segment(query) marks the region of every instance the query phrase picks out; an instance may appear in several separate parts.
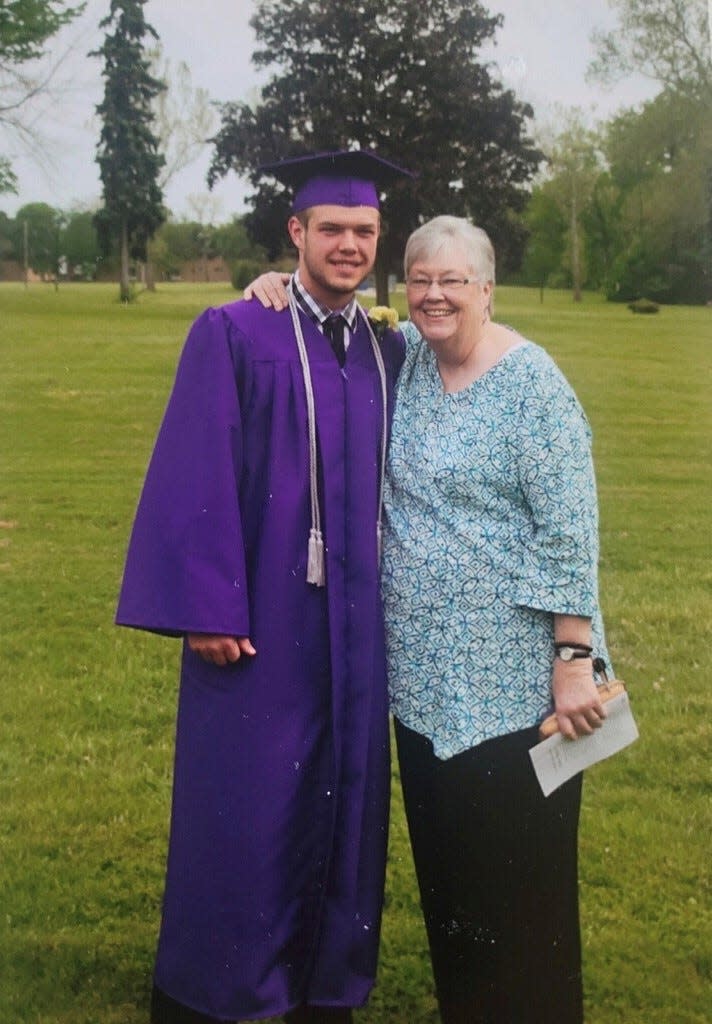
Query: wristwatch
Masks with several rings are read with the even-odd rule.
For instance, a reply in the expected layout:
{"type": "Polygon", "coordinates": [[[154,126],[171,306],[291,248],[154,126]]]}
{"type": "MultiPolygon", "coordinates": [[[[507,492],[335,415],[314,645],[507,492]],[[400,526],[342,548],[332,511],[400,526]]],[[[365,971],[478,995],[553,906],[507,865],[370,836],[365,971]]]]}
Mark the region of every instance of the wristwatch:
{"type": "Polygon", "coordinates": [[[566,663],[576,659],[590,659],[592,655],[590,650],[583,649],[565,645],[555,646],[555,656],[566,663]]]}

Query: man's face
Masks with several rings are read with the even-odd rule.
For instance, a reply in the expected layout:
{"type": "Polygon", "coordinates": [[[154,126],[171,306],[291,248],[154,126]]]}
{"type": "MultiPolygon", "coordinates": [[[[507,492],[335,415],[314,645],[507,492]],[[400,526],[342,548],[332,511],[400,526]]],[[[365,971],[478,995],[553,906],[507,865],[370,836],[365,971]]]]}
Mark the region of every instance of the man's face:
{"type": "Polygon", "coordinates": [[[288,222],[289,234],[299,253],[299,273],[302,284],[315,298],[331,309],[341,308],[349,302],[356,289],[370,272],[374,265],[380,226],[380,214],[375,208],[362,206],[353,208],[334,205],[318,205],[306,212],[307,219],[305,225],[294,215],[288,222]]]}

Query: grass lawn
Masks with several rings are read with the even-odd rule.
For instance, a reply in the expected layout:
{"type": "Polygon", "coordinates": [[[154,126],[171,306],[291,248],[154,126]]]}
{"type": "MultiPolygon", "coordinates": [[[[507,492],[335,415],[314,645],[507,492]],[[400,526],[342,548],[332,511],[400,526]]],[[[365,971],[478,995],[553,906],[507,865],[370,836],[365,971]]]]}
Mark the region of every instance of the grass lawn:
{"type": "MultiPolygon", "coordinates": [[[[117,286],[2,286],[0,290],[0,730],[0,1024],[144,1024],[161,897],[169,806],[178,646],[172,641],[114,628],[112,619],[127,537],[142,478],[187,326],[201,309],[236,297],[228,286],[169,285],[127,307],[117,304],[117,286]]],[[[565,293],[548,293],[542,306],[535,290],[504,288],[497,292],[497,316],[545,346],[570,378],[592,421],[601,505],[602,597],[617,675],[627,681],[641,733],[640,742],[587,774],[581,834],[581,890],[588,1024],[702,1024],[710,1019],[712,962],[710,905],[712,601],[710,579],[712,440],[711,390],[712,309],[665,308],[656,316],[637,316],[590,295],[578,306],[565,293]]],[[[394,815],[379,984],[367,1009],[356,1015],[361,1024],[436,1024],[437,1016],[396,777],[394,815]]]]}

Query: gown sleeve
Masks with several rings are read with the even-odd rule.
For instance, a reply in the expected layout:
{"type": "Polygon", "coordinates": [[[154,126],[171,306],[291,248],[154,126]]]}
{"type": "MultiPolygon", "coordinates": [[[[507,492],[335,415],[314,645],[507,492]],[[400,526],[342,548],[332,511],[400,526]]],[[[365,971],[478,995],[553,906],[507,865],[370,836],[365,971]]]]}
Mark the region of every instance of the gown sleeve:
{"type": "Polygon", "coordinates": [[[173,388],[148,469],[131,536],[116,619],[118,624],[176,636],[192,631],[224,635],[249,635],[250,626],[243,542],[238,493],[242,461],[242,435],[239,402],[228,320],[220,310],[207,310],[193,325],[181,356],[173,388]]]}
{"type": "Polygon", "coordinates": [[[518,459],[519,483],[533,519],[533,541],[526,546],[515,581],[514,596],[517,603],[549,612],[589,617],[594,615],[598,602],[597,567],[599,550],[597,499],[591,451],[591,431],[584,412],[571,388],[556,366],[549,359],[529,383],[521,402],[518,459]]]}

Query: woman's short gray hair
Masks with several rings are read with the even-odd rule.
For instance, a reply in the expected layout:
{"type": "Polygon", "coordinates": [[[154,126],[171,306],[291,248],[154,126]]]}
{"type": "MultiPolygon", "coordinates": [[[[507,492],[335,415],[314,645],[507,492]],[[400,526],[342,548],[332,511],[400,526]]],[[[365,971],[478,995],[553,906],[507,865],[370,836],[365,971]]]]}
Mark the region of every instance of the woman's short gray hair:
{"type": "Polygon", "coordinates": [[[473,225],[466,219],[443,214],[426,222],[411,234],[406,244],[404,259],[405,276],[407,277],[414,262],[431,260],[444,245],[451,243],[459,245],[464,251],[468,267],[473,271],[480,283],[495,283],[495,256],[492,244],[485,231],[473,225]]]}

